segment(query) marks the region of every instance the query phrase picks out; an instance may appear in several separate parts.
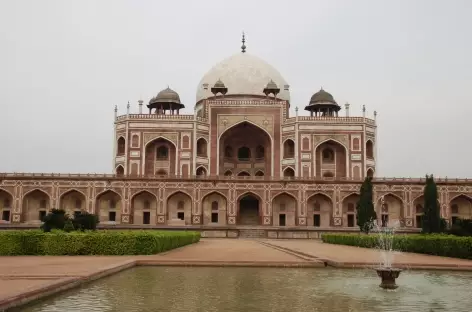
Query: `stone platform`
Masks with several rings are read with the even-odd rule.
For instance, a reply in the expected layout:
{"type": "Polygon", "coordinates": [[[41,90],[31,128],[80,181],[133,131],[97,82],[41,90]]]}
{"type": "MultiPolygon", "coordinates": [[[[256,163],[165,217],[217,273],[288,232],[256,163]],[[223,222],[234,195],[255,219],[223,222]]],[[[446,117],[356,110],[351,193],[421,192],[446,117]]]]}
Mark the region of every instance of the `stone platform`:
{"type": "MultiPolygon", "coordinates": [[[[120,271],[137,265],[198,266],[241,266],[264,267],[302,267],[309,268],[329,266],[342,267],[373,267],[377,265],[380,256],[376,250],[345,246],[325,244],[317,240],[272,240],[268,239],[256,240],[230,239],[202,239],[199,243],[156,255],[148,256],[28,256],[10,257],[0,257],[0,310],[20,305],[79,285],[120,271]]],[[[397,266],[408,269],[472,270],[472,261],[424,255],[405,253],[399,253],[394,260],[397,266]]]]}

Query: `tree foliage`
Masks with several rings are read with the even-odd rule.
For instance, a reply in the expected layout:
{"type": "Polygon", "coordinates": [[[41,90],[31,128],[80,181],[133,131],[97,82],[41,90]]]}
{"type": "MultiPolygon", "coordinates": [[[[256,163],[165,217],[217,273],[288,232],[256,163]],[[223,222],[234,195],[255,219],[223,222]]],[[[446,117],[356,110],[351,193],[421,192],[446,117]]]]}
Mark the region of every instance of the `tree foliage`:
{"type": "Polygon", "coordinates": [[[377,219],[377,216],[374,208],[373,199],[373,194],[372,177],[366,177],[361,187],[359,200],[356,205],[357,223],[361,231],[365,233],[369,233],[373,226],[373,222],[377,219]]]}
{"type": "Polygon", "coordinates": [[[422,233],[440,233],[442,229],[440,213],[440,209],[438,201],[438,195],[437,186],[434,180],[433,175],[426,175],[426,180],[424,190],[424,207],[422,225],[422,233]]]}

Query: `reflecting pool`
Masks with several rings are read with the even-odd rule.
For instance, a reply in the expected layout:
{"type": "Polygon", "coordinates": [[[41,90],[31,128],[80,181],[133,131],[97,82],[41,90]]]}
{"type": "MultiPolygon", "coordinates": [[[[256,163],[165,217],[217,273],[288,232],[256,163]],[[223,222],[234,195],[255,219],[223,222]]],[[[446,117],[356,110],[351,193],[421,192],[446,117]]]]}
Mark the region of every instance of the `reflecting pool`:
{"type": "Polygon", "coordinates": [[[459,312],[471,311],[472,298],[470,294],[471,273],[457,272],[447,272],[403,271],[397,281],[398,289],[389,291],[379,288],[379,279],[374,270],[362,269],[333,269],[329,268],[307,269],[273,268],[171,267],[137,267],[94,282],[22,309],[29,312],[64,311],[99,311],[148,312],[163,311],[186,312],[197,311],[202,312],[225,311],[255,312],[264,311],[297,312],[320,311],[358,312],[395,311],[452,311],[459,312]]]}

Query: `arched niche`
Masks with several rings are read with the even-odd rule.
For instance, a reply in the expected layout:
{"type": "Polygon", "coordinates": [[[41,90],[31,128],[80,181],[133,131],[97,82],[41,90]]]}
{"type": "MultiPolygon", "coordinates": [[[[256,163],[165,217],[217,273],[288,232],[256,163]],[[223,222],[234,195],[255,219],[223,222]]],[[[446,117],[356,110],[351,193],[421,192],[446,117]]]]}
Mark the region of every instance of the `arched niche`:
{"type": "Polygon", "coordinates": [[[258,170],[255,174],[256,177],[263,177],[264,176],[264,172],[262,170],[258,170]]]}
{"type": "Polygon", "coordinates": [[[126,142],[124,138],[123,137],[119,137],[117,141],[117,156],[123,156],[125,154],[125,150],[126,142]]]}
{"type": "Polygon", "coordinates": [[[455,197],[451,200],[449,205],[451,220],[452,223],[455,223],[457,219],[472,219],[472,199],[469,197],[462,194],[460,195],[455,197]]]}
{"type": "Polygon", "coordinates": [[[358,202],[360,198],[360,194],[353,193],[344,198],[342,202],[342,210],[343,226],[352,227],[356,227],[357,225],[356,207],[358,202]]]}
{"type": "Polygon", "coordinates": [[[248,177],[251,175],[246,171],[240,171],[238,174],[239,177],[248,177]]]}
{"type": "Polygon", "coordinates": [[[109,190],[99,194],[96,198],[95,213],[99,217],[100,223],[105,224],[110,223],[112,224],[117,223],[121,223],[122,201],[120,195],[113,191],[109,190]]]}
{"type": "Polygon", "coordinates": [[[283,172],[283,176],[286,178],[293,178],[295,175],[295,173],[293,169],[294,168],[288,167],[286,168],[285,168],[283,172]]]}
{"type": "Polygon", "coordinates": [[[168,222],[178,224],[182,224],[191,225],[192,215],[192,198],[184,192],[177,192],[168,197],[167,202],[167,218],[168,222]]]}
{"type": "Polygon", "coordinates": [[[374,159],[374,145],[372,141],[371,140],[367,140],[366,143],[366,157],[370,159],[374,159]]]}
{"type": "Polygon", "coordinates": [[[292,139],[288,139],[284,141],[283,146],[283,158],[294,158],[295,152],[295,144],[293,140],[292,139]]]}
{"type": "Polygon", "coordinates": [[[2,221],[9,222],[11,221],[11,217],[13,206],[13,196],[9,193],[8,192],[1,189],[0,190],[0,206],[2,221]]]}
{"type": "Polygon", "coordinates": [[[39,222],[43,220],[43,219],[51,209],[50,203],[50,199],[49,195],[45,192],[41,190],[34,190],[24,195],[23,199],[22,214],[22,220],[27,223],[34,222],[39,222]]]}
{"type": "Polygon", "coordinates": [[[116,167],[115,172],[118,177],[120,177],[124,176],[124,167],[120,165],[116,167]]]}
{"type": "Polygon", "coordinates": [[[382,203],[382,198],[379,198],[378,203],[376,208],[377,218],[382,226],[392,226],[399,222],[402,223],[404,219],[405,215],[403,201],[397,196],[390,193],[383,196],[384,200],[383,206],[382,203]]]}
{"type": "Polygon", "coordinates": [[[202,166],[201,166],[197,168],[196,173],[197,176],[206,176],[207,174],[206,168],[202,166]]]}
{"type": "Polygon", "coordinates": [[[208,149],[207,145],[207,141],[203,138],[199,138],[197,141],[197,156],[200,157],[205,157],[205,159],[208,155],[207,154],[207,149],[208,149]]]}
{"type": "Polygon", "coordinates": [[[141,225],[152,224],[156,224],[157,201],[156,196],[151,193],[147,191],[141,191],[134,195],[131,200],[130,223],[141,225]]]}
{"type": "Polygon", "coordinates": [[[84,194],[76,190],[70,190],[61,195],[59,202],[59,208],[65,210],[67,214],[71,217],[83,211],[86,211],[86,202],[87,204],[86,198],[84,194]]]}
{"type": "Polygon", "coordinates": [[[255,194],[251,193],[246,193],[239,197],[237,203],[238,207],[237,212],[238,210],[238,224],[243,225],[261,225],[262,207],[262,201],[260,197],[255,194]]]}
{"type": "Polygon", "coordinates": [[[209,224],[225,225],[226,223],[227,200],[223,195],[217,192],[213,192],[208,194],[203,198],[202,203],[203,223],[204,225],[209,224]]]}
{"type": "Polygon", "coordinates": [[[307,199],[307,226],[324,227],[329,227],[332,222],[331,222],[333,214],[333,203],[330,197],[324,194],[320,193],[316,193],[307,199]]]}
{"type": "Polygon", "coordinates": [[[328,140],[318,145],[315,150],[316,166],[316,176],[320,177],[324,176],[325,172],[332,172],[335,178],[342,178],[347,177],[347,170],[346,166],[347,156],[347,150],[343,145],[336,141],[332,140],[328,140]]]}
{"type": "Polygon", "coordinates": [[[424,196],[422,195],[413,200],[413,215],[415,216],[414,221],[414,226],[417,228],[422,228],[422,218],[424,214],[424,196]]]}
{"type": "Polygon", "coordinates": [[[158,138],[146,144],[145,151],[145,171],[144,169],[145,175],[151,176],[160,170],[164,170],[168,175],[175,175],[176,165],[176,148],[174,144],[170,141],[164,138],[158,138]]]}
{"type": "Polygon", "coordinates": [[[297,200],[293,196],[286,193],[281,193],[274,197],[272,201],[272,205],[273,223],[274,226],[296,226],[297,206],[297,200]]]}
{"type": "Polygon", "coordinates": [[[370,167],[367,171],[367,177],[373,178],[374,176],[374,170],[371,168],[370,167]]]}
{"type": "Polygon", "coordinates": [[[223,174],[227,170],[228,166],[225,167],[225,163],[230,163],[233,165],[242,164],[249,165],[254,169],[256,162],[259,166],[263,165],[263,168],[259,167],[266,172],[271,172],[272,160],[272,145],[271,138],[265,130],[247,121],[244,121],[229,128],[220,136],[218,145],[219,153],[219,174],[223,174]]]}

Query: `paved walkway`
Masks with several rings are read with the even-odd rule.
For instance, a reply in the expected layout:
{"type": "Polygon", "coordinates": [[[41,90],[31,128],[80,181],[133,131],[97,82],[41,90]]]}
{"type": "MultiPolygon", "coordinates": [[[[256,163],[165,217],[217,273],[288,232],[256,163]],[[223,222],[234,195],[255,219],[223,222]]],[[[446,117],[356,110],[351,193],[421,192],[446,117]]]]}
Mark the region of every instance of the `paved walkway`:
{"type": "MultiPolygon", "coordinates": [[[[41,297],[45,294],[74,287],[83,282],[93,280],[122,270],[137,265],[174,265],[245,266],[324,267],[325,264],[342,267],[371,266],[378,264],[381,255],[375,250],[346,246],[325,244],[315,240],[254,240],[232,239],[202,239],[199,243],[156,255],[148,256],[33,256],[7,257],[0,257],[0,310],[41,297]]],[[[394,261],[399,266],[410,268],[431,268],[451,270],[456,269],[472,270],[472,261],[415,254],[402,253],[395,256],[394,261]]]]}

